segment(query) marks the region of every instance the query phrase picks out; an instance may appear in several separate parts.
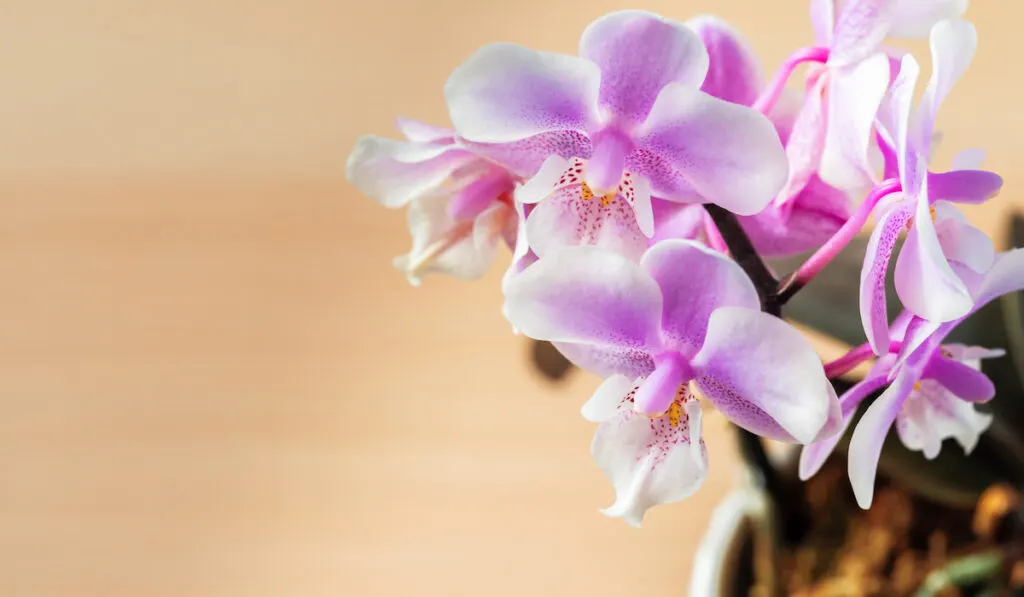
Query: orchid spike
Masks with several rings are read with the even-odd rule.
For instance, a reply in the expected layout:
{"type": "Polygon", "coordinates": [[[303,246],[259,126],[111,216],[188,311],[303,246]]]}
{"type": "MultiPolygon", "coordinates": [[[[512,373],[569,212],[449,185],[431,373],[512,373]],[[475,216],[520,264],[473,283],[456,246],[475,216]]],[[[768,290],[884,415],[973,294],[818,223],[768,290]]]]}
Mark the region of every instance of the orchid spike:
{"type": "Polygon", "coordinates": [[[458,143],[452,131],[409,120],[403,119],[397,124],[408,140],[400,141],[371,136],[361,138],[348,159],[347,174],[349,181],[361,191],[385,207],[394,208],[408,206],[408,225],[413,237],[412,252],[395,259],[394,264],[416,286],[425,274],[434,270],[458,278],[475,279],[483,275],[493,261],[496,249],[502,238],[512,247],[516,234],[516,220],[511,197],[518,179],[505,169],[473,154],[458,143]]]}
{"type": "MultiPolygon", "coordinates": [[[[713,202],[742,215],[759,212],[782,185],[786,174],[785,155],[770,121],[753,110],[715,98],[699,90],[708,68],[708,54],[698,36],[685,26],[650,13],[626,10],[601,17],[587,28],[580,41],[579,57],[540,52],[512,44],[495,44],[479,50],[452,74],[445,87],[450,114],[460,137],[474,151],[504,165],[521,177],[540,177],[533,185],[538,203],[556,193],[558,206],[544,209],[548,225],[590,201],[602,201],[619,216],[632,212],[635,224],[629,233],[653,236],[651,195],[682,203],[713,202]]],[[[595,203],[586,205],[588,219],[600,210],[595,203]]],[[[591,230],[604,227],[590,222],[591,230]]]]}
{"type": "MultiPolygon", "coordinates": [[[[866,397],[888,385],[882,394],[868,407],[853,433],[850,443],[848,462],[850,479],[858,502],[865,509],[870,507],[878,463],[884,439],[895,422],[901,440],[909,449],[921,450],[928,459],[937,456],[943,439],[953,437],[969,453],[976,444],[979,436],[990,425],[991,417],[975,411],[972,405],[990,400],[995,394],[994,384],[980,371],[980,360],[1004,355],[1002,350],[942,343],[946,337],[966,316],[954,321],[938,324],[914,317],[902,318],[909,321],[903,329],[893,332],[903,339],[877,361],[869,374],[840,398],[844,420],[848,425],[859,405],[866,397]]],[[[1015,249],[998,255],[989,271],[971,282],[972,313],[999,296],[1024,289],[1024,249],[1015,249]]],[[[801,454],[800,477],[806,480],[819,469],[840,439],[840,435],[806,446],[801,454]]]]}
{"type": "Polygon", "coordinates": [[[594,458],[616,487],[616,503],[605,512],[638,526],[646,510],[653,505],[677,501],[697,490],[706,473],[706,458],[700,436],[700,418],[694,387],[734,423],[763,437],[805,443],[823,440],[838,431],[841,418],[837,399],[814,351],[801,334],[780,319],[761,312],[757,291],[737,263],[693,241],[668,239],[647,250],[639,263],[600,247],[570,247],[551,252],[511,280],[506,289],[505,311],[512,324],[528,337],[551,341],[575,364],[607,379],[584,408],[584,417],[601,423],[592,447],[594,458]]]}
{"type": "Polygon", "coordinates": [[[876,211],[878,223],[870,239],[862,273],[860,293],[861,316],[869,342],[879,354],[888,344],[888,325],[884,294],[886,271],[899,234],[907,229],[907,239],[897,260],[895,271],[896,290],[904,306],[919,317],[937,322],[949,321],[965,315],[972,308],[972,301],[963,277],[983,274],[992,263],[994,248],[987,236],[966,222],[951,202],[980,203],[997,194],[1002,184],[1000,176],[981,170],[961,170],[938,174],[928,173],[933,126],[939,105],[970,62],[977,41],[973,25],[965,21],[943,21],[932,29],[933,74],[919,105],[916,120],[912,120],[911,102],[920,67],[910,54],[903,58],[899,74],[890,91],[888,120],[882,135],[891,138],[892,150],[886,149],[887,172],[897,171],[902,192],[890,196],[876,211]]]}

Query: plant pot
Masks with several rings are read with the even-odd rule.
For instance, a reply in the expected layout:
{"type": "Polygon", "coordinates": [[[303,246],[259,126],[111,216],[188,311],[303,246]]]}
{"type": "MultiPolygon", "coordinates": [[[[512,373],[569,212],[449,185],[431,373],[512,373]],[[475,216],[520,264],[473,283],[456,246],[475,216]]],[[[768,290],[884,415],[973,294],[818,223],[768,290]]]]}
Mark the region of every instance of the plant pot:
{"type": "Polygon", "coordinates": [[[714,510],[707,529],[702,537],[693,561],[689,591],[690,597],[739,597],[747,595],[754,578],[754,554],[756,549],[771,538],[765,535],[770,529],[770,513],[768,503],[762,491],[752,487],[743,487],[733,491],[722,500],[714,510]]]}

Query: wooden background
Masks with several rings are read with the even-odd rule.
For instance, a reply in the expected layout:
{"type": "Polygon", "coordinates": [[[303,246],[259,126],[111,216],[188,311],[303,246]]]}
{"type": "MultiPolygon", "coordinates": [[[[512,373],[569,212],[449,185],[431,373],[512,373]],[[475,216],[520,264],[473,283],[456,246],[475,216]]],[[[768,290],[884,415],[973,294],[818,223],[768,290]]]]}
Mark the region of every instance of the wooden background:
{"type": "MultiPolygon", "coordinates": [[[[612,490],[588,457],[591,428],[577,413],[596,380],[580,373],[561,386],[545,383],[528,370],[526,341],[511,335],[500,313],[499,271],[476,284],[434,279],[414,290],[390,266],[390,258],[408,249],[403,215],[376,207],[344,182],[343,161],[359,133],[393,134],[392,117],[402,114],[443,123],[442,85],[449,72],[479,46],[498,39],[571,53],[584,26],[603,12],[633,6],[618,1],[322,0],[152,0],[7,0],[0,5],[0,576],[3,597],[137,597],[503,595],[683,596],[692,552],[712,506],[732,484],[737,468],[725,424],[715,417],[708,426],[712,476],[694,499],[654,511],[641,532],[596,512],[611,501],[612,490]]],[[[1020,7],[1010,2],[977,2],[970,12],[982,36],[976,63],[943,109],[940,126],[946,134],[940,165],[958,148],[983,145],[1008,183],[1000,203],[970,213],[991,231],[1017,196],[1024,116],[1020,108],[1020,7]]],[[[744,29],[770,69],[810,36],[805,0],[647,0],[642,7],[681,19],[712,9],[744,29]]]]}

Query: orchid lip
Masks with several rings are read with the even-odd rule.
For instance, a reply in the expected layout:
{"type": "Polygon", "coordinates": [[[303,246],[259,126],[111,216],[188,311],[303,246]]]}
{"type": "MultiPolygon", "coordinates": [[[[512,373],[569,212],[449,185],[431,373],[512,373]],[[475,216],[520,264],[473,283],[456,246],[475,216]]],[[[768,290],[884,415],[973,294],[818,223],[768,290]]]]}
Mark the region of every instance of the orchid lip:
{"type": "Polygon", "coordinates": [[[625,167],[626,159],[635,147],[630,137],[613,128],[609,128],[593,136],[593,152],[591,157],[588,161],[585,176],[585,182],[592,190],[595,195],[601,196],[614,192],[620,183],[625,167]]]}
{"type": "Polygon", "coordinates": [[[646,379],[637,391],[634,400],[634,409],[638,412],[651,416],[661,415],[669,409],[678,392],[679,387],[693,378],[693,371],[689,364],[680,354],[673,352],[667,352],[655,357],[656,368],[646,379]]]}

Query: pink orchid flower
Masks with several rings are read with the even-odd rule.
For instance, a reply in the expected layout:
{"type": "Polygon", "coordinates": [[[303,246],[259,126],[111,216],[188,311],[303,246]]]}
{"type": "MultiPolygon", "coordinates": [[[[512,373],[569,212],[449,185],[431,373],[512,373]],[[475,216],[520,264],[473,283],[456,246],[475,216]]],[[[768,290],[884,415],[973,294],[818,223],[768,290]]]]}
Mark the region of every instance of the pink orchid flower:
{"type": "Polygon", "coordinates": [[[408,225],[413,237],[412,252],[395,259],[394,264],[415,285],[420,284],[422,276],[429,272],[439,272],[461,279],[474,279],[483,275],[493,261],[499,243],[503,238],[511,247],[515,241],[517,220],[512,205],[512,195],[517,179],[505,169],[468,151],[457,142],[452,131],[401,118],[397,124],[408,140],[399,141],[372,136],[361,137],[347,161],[347,177],[355,187],[385,207],[394,208],[408,206],[408,225]]]}
{"type": "MultiPolygon", "coordinates": [[[[831,237],[851,215],[851,205],[845,193],[824,183],[816,174],[812,174],[802,189],[793,197],[787,199],[780,193],[759,214],[739,217],[740,221],[759,253],[767,257],[784,257],[798,254],[819,246],[831,237]]],[[[748,106],[754,106],[765,91],[764,81],[759,64],[749,45],[739,32],[725,21],[711,16],[701,16],[686,22],[703,41],[710,56],[708,74],[702,86],[703,91],[724,100],[748,106]]],[[[784,144],[788,142],[797,112],[786,101],[776,102],[768,114],[784,144]]]]}
{"type": "Polygon", "coordinates": [[[521,177],[532,179],[523,190],[523,202],[537,204],[530,214],[527,237],[538,254],[568,244],[605,244],[637,255],[655,233],[651,196],[683,203],[713,202],[739,214],[758,213],[781,186],[786,176],[785,154],[770,121],[752,109],[715,98],[699,90],[708,69],[709,55],[697,35],[686,26],[646,12],[626,11],[608,14],[589,25],[580,41],[579,57],[540,52],[512,44],[496,44],[482,48],[451,75],[445,90],[451,116],[461,141],[477,153],[502,164],[521,177]]]}
{"type": "Polygon", "coordinates": [[[891,80],[891,60],[882,49],[881,42],[889,35],[926,35],[933,24],[941,20],[960,16],[966,9],[967,0],[849,0],[843,3],[837,15],[837,0],[811,0],[811,17],[817,45],[813,59],[825,63],[811,68],[808,75],[806,100],[786,149],[790,164],[789,178],[781,194],[784,199],[793,197],[808,184],[813,174],[818,173],[824,182],[843,190],[860,192],[876,182],[870,161],[875,117],[891,80]]]}
{"type": "Polygon", "coordinates": [[[860,293],[861,316],[869,343],[880,355],[889,344],[884,291],[887,268],[898,237],[906,228],[907,239],[897,260],[895,271],[896,290],[904,306],[919,317],[938,323],[962,317],[972,308],[972,299],[963,278],[967,270],[982,275],[992,263],[994,248],[986,235],[969,224],[949,202],[980,203],[997,194],[1002,184],[1000,176],[980,170],[959,170],[938,174],[929,173],[927,168],[935,117],[942,101],[970,63],[976,43],[975,27],[965,21],[943,21],[932,30],[933,73],[912,124],[911,102],[919,71],[917,63],[910,54],[903,58],[899,74],[891,89],[888,119],[892,121],[882,135],[891,137],[892,151],[886,151],[887,174],[898,172],[900,191],[885,198],[876,210],[878,222],[869,242],[862,271],[860,293]]]}
{"type": "Polygon", "coordinates": [[[762,312],[753,283],[735,262],[691,240],[666,240],[649,249],[638,263],[611,251],[593,246],[568,247],[551,252],[514,278],[506,289],[505,313],[514,326],[529,337],[553,342],[574,364],[606,378],[582,411],[587,419],[601,423],[591,447],[594,458],[615,486],[616,502],[604,512],[638,526],[650,506],[684,499],[699,487],[707,472],[706,452],[701,436],[701,411],[693,387],[737,425],[767,438],[804,443],[823,440],[839,430],[841,416],[837,399],[808,340],[782,320],[762,312]]]}
{"type": "MultiPolygon", "coordinates": [[[[927,458],[938,456],[943,439],[954,437],[967,453],[972,450],[981,434],[991,422],[991,417],[975,411],[972,405],[990,400],[995,394],[994,384],[980,371],[980,359],[1003,356],[1002,350],[942,343],[944,339],[965,317],[936,326],[907,312],[896,321],[894,335],[903,339],[892,344],[868,375],[840,398],[844,420],[848,425],[860,403],[868,396],[888,384],[888,388],[868,407],[853,433],[849,448],[849,475],[858,503],[865,509],[870,507],[879,458],[886,435],[894,422],[901,439],[908,448],[923,451],[927,458]]],[[[973,306],[969,314],[1002,295],[1024,289],[1024,249],[1016,249],[998,255],[993,266],[982,276],[972,280],[971,291],[973,306]]],[[[840,439],[842,433],[805,447],[801,455],[800,475],[805,480],[817,472],[840,439]]]]}

